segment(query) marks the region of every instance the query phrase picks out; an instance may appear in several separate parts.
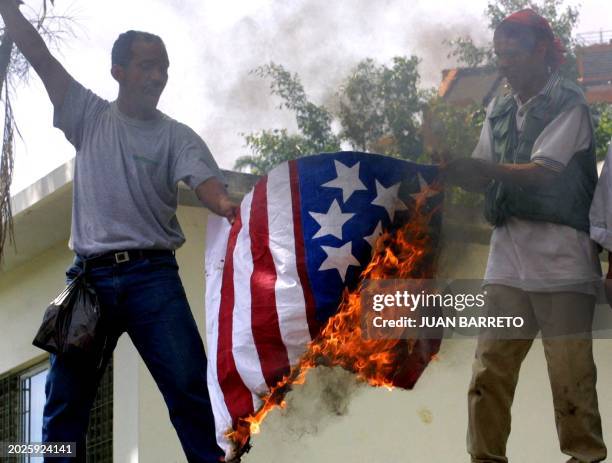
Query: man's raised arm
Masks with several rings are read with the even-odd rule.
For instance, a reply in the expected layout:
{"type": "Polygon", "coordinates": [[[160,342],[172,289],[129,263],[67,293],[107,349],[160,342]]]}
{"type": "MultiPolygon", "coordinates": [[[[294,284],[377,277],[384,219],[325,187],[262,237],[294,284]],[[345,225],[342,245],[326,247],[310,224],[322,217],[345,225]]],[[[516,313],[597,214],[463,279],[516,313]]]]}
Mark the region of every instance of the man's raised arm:
{"type": "Polygon", "coordinates": [[[6,30],[11,38],[42,80],[52,103],[55,108],[60,108],[64,100],[71,78],[62,65],[53,57],[41,36],[27,19],[23,16],[18,7],[18,0],[0,0],[0,12],[5,24],[6,30]]]}

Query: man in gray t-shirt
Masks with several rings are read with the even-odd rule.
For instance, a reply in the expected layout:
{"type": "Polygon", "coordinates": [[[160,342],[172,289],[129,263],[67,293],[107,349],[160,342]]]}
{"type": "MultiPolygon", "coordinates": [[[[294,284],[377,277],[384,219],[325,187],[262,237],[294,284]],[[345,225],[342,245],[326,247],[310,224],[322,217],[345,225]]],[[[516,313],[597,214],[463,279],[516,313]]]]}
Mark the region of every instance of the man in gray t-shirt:
{"type": "MultiPolygon", "coordinates": [[[[8,33],[41,78],[55,109],[54,124],[77,149],[70,248],[76,252],[75,264],[66,272],[69,279],[84,271],[100,300],[107,340],[103,365],[108,361],[120,335],[127,332],[162,392],[188,461],[209,463],[221,461],[223,453],[216,444],[214,424],[206,383],[206,358],[202,342],[179,277],[174,251],[184,243],[184,237],[176,217],[178,182],[182,181],[192,188],[205,207],[233,222],[238,210],[226,192],[222,175],[204,141],[192,130],[158,111],[157,104],[168,78],[169,61],[163,41],[155,35],[133,31],[121,34],[113,46],[111,75],[120,84],[117,101],[109,103],[77,83],[51,54],[38,33],[19,11],[16,0],[0,0],[0,11],[8,33]]],[[[52,355],[47,381],[43,425],[43,442],[76,442],[77,461],[85,462],[87,422],[102,371],[95,361],[52,355]]],[[[55,463],[76,460],[53,458],[55,463]]]]}
{"type": "Polygon", "coordinates": [[[80,256],[92,256],[118,250],[141,249],[158,249],[175,250],[183,244],[184,238],[176,218],[177,198],[177,184],[181,180],[194,189],[207,180],[218,181],[222,176],[204,141],[190,128],[160,113],[153,119],[139,119],[126,115],[120,110],[118,101],[110,103],[100,98],[72,79],[68,88],[62,105],[55,110],[54,125],[65,133],[66,137],[77,149],[75,173],[71,247],[80,256]]]}

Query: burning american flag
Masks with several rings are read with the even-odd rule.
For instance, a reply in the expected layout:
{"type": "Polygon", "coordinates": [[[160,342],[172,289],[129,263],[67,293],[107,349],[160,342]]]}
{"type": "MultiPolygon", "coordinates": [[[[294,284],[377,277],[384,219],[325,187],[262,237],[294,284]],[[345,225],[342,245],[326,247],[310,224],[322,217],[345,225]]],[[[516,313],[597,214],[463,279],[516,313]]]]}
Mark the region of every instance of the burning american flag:
{"type": "Polygon", "coordinates": [[[437,168],[377,155],[353,152],[324,153],[283,163],[261,179],[241,203],[240,215],[231,227],[220,218],[210,217],[207,235],[206,266],[206,319],[209,362],[208,385],[216,421],[217,439],[229,458],[241,453],[269,410],[283,404],[283,397],[292,385],[303,381],[307,370],[320,364],[344,367],[372,385],[411,388],[439,348],[440,340],[365,340],[361,334],[360,283],[366,279],[430,278],[434,276],[442,196],[436,188],[437,168]]]}

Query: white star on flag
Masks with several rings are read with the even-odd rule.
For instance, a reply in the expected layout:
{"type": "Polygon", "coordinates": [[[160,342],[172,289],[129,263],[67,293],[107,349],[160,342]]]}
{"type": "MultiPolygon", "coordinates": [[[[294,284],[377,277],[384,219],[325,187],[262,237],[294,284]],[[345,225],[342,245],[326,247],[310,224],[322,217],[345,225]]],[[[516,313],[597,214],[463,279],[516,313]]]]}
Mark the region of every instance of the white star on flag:
{"type": "Polygon", "coordinates": [[[382,225],[381,221],[379,221],[372,234],[368,236],[364,236],[364,240],[368,242],[373,249],[375,244],[375,243],[378,238],[383,235],[382,229],[382,225]]]}
{"type": "Polygon", "coordinates": [[[386,188],[376,180],[375,182],[377,194],[376,198],[372,202],[371,204],[383,207],[387,212],[391,220],[393,220],[395,211],[398,205],[397,200],[398,193],[401,183],[398,183],[388,188],[386,188]]]}
{"type": "Polygon", "coordinates": [[[343,213],[337,200],[334,200],[331,205],[327,213],[323,213],[309,212],[309,213],[321,228],[315,234],[312,239],[322,237],[328,235],[332,235],[342,240],[342,227],[347,221],[355,215],[354,213],[343,213]]]}
{"type": "Polygon", "coordinates": [[[421,198],[426,200],[431,197],[435,196],[439,194],[439,192],[432,188],[430,186],[422,176],[420,172],[418,174],[418,179],[420,191],[416,193],[410,195],[416,202],[421,198]]]}
{"type": "Polygon", "coordinates": [[[353,167],[348,167],[342,163],[335,160],[334,162],[337,176],[336,178],[322,185],[323,187],[334,188],[339,188],[342,190],[343,202],[345,203],[355,191],[364,190],[368,191],[366,187],[359,178],[359,167],[360,163],[358,161],[353,167]]]}
{"type": "Polygon", "coordinates": [[[350,241],[340,247],[321,246],[321,247],[327,256],[319,268],[319,271],[334,269],[338,271],[343,282],[345,281],[347,271],[349,266],[360,266],[359,261],[352,255],[352,242],[350,241]]]}

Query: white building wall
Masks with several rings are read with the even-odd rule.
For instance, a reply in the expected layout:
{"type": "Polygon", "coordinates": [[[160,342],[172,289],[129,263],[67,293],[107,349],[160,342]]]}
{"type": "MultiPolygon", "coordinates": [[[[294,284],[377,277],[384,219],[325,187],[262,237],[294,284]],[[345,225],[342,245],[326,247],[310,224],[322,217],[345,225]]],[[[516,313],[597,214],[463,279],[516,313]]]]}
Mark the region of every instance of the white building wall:
{"type": "Polygon", "coordinates": [[[57,295],[64,285],[64,273],[73,258],[64,243],[54,246],[28,262],[5,273],[0,273],[0,375],[45,356],[44,352],[30,344],[42,320],[42,315],[49,302],[57,295]]]}
{"type": "MultiPolygon", "coordinates": [[[[467,420],[467,389],[471,374],[471,365],[475,344],[473,340],[445,340],[437,361],[430,364],[413,391],[375,389],[363,387],[354,392],[345,416],[321,415],[325,417],[314,424],[302,417],[309,416],[308,407],[316,407],[321,388],[311,387],[307,379],[306,387],[292,392],[288,400],[291,405],[287,411],[275,411],[263,425],[261,433],[253,439],[253,450],[242,460],[246,463],[283,462],[304,463],[308,462],[327,463],[345,462],[360,463],[468,463],[465,440],[467,420]],[[301,409],[301,416],[292,413],[296,409],[301,409]]],[[[508,457],[512,463],[558,463],[566,460],[559,450],[554,421],[551,395],[541,343],[536,341],[522,368],[514,404],[512,432],[508,444],[508,457]]],[[[612,353],[612,341],[596,341],[595,355],[599,371],[598,391],[605,438],[609,446],[612,442],[612,368],[609,360],[612,353]]]]}

